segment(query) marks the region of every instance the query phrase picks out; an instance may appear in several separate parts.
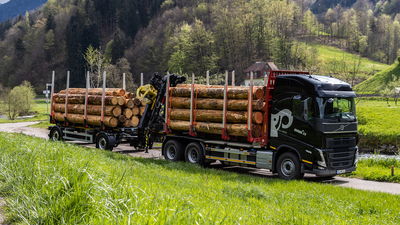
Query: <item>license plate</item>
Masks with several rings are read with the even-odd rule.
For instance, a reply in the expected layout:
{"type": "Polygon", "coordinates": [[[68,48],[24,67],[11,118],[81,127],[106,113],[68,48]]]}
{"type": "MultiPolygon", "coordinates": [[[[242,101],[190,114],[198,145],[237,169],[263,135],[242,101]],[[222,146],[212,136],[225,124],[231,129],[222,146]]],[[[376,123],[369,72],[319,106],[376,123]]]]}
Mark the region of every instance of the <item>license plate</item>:
{"type": "Polygon", "coordinates": [[[342,174],[346,173],[346,170],[337,170],[337,174],[342,174]]]}

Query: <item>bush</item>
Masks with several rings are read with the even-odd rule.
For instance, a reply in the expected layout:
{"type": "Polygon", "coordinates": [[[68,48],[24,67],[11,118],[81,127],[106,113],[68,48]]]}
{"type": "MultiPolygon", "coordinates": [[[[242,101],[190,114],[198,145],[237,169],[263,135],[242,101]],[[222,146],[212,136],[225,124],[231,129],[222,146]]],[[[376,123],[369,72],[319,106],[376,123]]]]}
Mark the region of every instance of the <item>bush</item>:
{"type": "Polygon", "coordinates": [[[30,83],[26,81],[25,81],[19,86],[17,86],[12,89],[7,95],[5,101],[6,109],[9,119],[13,120],[18,116],[28,115],[32,107],[34,101],[35,95],[34,89],[30,83]]]}

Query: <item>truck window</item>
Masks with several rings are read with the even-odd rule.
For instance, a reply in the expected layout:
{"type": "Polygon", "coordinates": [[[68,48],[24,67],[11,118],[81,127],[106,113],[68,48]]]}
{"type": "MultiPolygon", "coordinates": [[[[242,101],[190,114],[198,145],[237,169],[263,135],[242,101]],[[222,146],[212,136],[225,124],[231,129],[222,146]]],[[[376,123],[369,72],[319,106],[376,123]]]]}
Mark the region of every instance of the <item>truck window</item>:
{"type": "Polygon", "coordinates": [[[286,97],[288,98],[281,99],[277,101],[274,105],[274,106],[277,110],[281,110],[286,109],[292,110],[292,98],[290,97],[286,97]]]}
{"type": "Polygon", "coordinates": [[[318,113],[316,107],[315,100],[311,97],[309,97],[304,99],[303,100],[301,96],[294,96],[293,99],[293,115],[299,119],[306,121],[309,121],[318,117],[318,113]]]}
{"type": "Polygon", "coordinates": [[[356,119],[355,114],[355,106],[354,99],[352,98],[320,98],[318,102],[319,102],[319,105],[322,116],[323,119],[327,119],[345,121],[355,121],[356,119]]]}

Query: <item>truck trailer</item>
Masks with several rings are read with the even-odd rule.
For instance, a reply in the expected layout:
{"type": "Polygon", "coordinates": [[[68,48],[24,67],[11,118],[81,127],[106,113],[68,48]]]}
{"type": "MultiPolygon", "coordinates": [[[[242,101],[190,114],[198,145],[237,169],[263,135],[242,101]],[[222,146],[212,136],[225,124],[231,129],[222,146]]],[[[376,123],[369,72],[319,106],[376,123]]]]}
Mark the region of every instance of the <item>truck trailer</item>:
{"type": "MultiPolygon", "coordinates": [[[[248,115],[248,122],[246,126],[248,136],[239,138],[231,136],[227,130],[227,106],[229,99],[228,93],[229,89],[227,75],[225,85],[220,87],[224,88],[223,105],[223,118],[221,122],[221,134],[208,135],[196,132],[195,110],[194,106],[197,99],[196,85],[193,76],[190,86],[190,121],[186,131],[171,129],[171,90],[178,85],[186,81],[185,77],[172,74],[164,76],[155,73],[148,86],[139,88],[138,95],[149,100],[138,126],[134,128],[124,128],[112,129],[104,127],[99,128],[76,126],[64,123],[50,127],[50,139],[57,140],[68,139],[68,135],[73,135],[73,140],[81,140],[90,143],[95,143],[98,148],[111,150],[114,146],[126,142],[137,149],[146,150],[152,147],[155,141],[162,142],[162,154],[167,161],[185,161],[193,164],[206,165],[219,160],[224,165],[240,166],[266,169],[278,174],[280,178],[288,180],[300,179],[307,173],[323,177],[332,177],[339,174],[350,173],[356,169],[358,151],[357,144],[358,140],[355,101],[356,95],[349,84],[332,77],[313,75],[306,72],[276,70],[270,71],[265,80],[265,104],[262,109],[264,118],[261,127],[261,135],[254,136],[252,118],[248,115]]],[[[248,90],[248,103],[253,102],[254,87],[251,81],[248,90]]],[[[248,104],[247,115],[253,114],[253,104],[248,104]]]]}

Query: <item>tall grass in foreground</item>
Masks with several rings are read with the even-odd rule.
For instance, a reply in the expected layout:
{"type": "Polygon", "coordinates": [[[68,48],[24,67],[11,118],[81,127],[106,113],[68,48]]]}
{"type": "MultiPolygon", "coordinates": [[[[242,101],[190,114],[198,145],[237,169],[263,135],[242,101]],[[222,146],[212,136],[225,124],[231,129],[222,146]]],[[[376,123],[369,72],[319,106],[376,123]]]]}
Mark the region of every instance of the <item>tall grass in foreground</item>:
{"type": "Polygon", "coordinates": [[[8,217],[11,222],[26,224],[208,224],[348,224],[394,224],[400,222],[400,196],[362,191],[300,181],[286,182],[281,180],[258,177],[211,169],[205,169],[182,163],[170,163],[166,161],[134,158],[113,153],[61,143],[54,143],[31,137],[21,135],[0,133],[0,196],[6,197],[8,217]]]}

